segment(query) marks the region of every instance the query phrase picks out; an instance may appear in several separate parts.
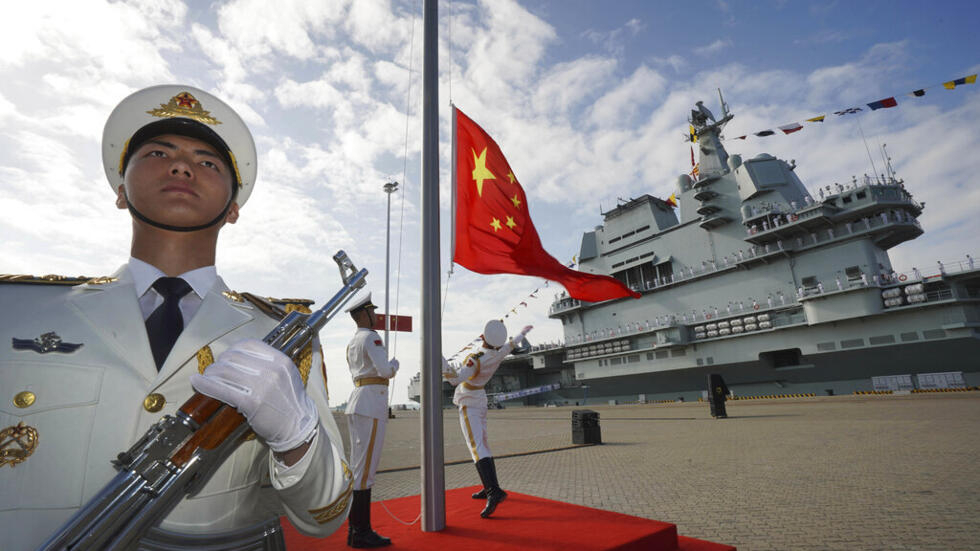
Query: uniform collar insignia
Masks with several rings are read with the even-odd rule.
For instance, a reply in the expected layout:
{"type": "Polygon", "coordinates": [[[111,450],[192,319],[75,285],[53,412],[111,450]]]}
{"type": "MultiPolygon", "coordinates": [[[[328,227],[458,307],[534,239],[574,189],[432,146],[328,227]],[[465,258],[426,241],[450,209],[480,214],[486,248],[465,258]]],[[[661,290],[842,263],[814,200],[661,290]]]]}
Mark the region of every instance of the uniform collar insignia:
{"type": "Polygon", "coordinates": [[[81,343],[76,344],[63,342],[60,336],[53,332],[48,332],[35,339],[23,339],[13,338],[13,349],[18,350],[32,350],[39,353],[57,352],[66,353],[73,352],[84,345],[81,343]]]}

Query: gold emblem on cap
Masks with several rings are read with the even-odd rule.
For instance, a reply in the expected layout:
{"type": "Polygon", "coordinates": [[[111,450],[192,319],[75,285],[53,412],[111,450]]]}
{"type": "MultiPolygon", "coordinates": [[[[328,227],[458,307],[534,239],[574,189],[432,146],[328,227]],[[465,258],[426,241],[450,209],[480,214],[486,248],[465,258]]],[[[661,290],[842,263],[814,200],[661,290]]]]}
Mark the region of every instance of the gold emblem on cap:
{"type": "Polygon", "coordinates": [[[209,125],[223,124],[212,116],[209,111],[205,111],[198,100],[194,96],[188,92],[184,91],[171,98],[167,104],[161,104],[159,108],[153,109],[146,112],[150,115],[163,118],[185,117],[209,125]]]}
{"type": "Polygon", "coordinates": [[[19,422],[18,425],[8,427],[0,431],[0,468],[5,465],[9,465],[13,468],[16,464],[24,462],[33,453],[37,446],[38,440],[38,433],[36,429],[19,422]]]}
{"type": "Polygon", "coordinates": [[[161,410],[166,403],[166,399],[162,394],[156,393],[152,393],[147,395],[143,403],[144,409],[149,412],[157,412],[161,410]]]}
{"type": "Polygon", "coordinates": [[[14,405],[19,408],[26,408],[34,404],[36,400],[36,396],[33,392],[29,391],[24,391],[17,393],[13,400],[14,405]]]}

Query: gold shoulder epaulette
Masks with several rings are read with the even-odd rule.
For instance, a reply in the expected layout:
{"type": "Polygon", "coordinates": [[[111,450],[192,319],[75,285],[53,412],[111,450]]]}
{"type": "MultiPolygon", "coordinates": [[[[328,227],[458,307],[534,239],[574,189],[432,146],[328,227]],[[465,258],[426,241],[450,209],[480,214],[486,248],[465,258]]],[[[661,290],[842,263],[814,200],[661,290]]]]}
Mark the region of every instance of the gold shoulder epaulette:
{"type": "Polygon", "coordinates": [[[231,294],[244,299],[253,304],[267,315],[278,320],[283,318],[289,313],[293,311],[299,311],[302,313],[311,313],[309,306],[315,303],[313,300],[305,299],[295,299],[291,298],[281,299],[270,297],[260,297],[251,293],[245,292],[236,293],[232,292],[231,294]]]}
{"type": "Polygon", "coordinates": [[[86,283],[95,284],[102,284],[111,282],[116,280],[116,278],[105,276],[94,278],[86,276],[80,276],[74,277],[51,274],[41,276],[0,274],[0,283],[14,283],[35,284],[58,285],[78,285],[86,283]]]}
{"type": "Polygon", "coordinates": [[[288,313],[293,311],[297,311],[308,314],[312,312],[311,307],[315,301],[307,299],[293,298],[284,298],[280,299],[269,297],[268,300],[275,304],[280,306],[288,313]]]}
{"type": "Polygon", "coordinates": [[[257,307],[257,308],[270,317],[277,320],[281,320],[287,313],[287,311],[273,303],[269,300],[247,292],[236,293],[239,297],[243,298],[257,307]]]}

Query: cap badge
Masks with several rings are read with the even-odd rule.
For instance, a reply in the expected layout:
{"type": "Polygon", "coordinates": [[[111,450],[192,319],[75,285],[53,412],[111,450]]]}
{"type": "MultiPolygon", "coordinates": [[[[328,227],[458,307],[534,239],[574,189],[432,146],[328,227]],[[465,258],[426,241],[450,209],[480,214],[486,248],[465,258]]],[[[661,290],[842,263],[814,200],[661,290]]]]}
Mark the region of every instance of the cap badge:
{"type": "Polygon", "coordinates": [[[66,353],[74,352],[84,345],[81,343],[67,343],[62,341],[61,337],[54,332],[48,332],[33,340],[25,339],[12,338],[13,349],[18,350],[32,350],[39,353],[57,352],[66,353]]]}
{"type": "Polygon", "coordinates": [[[209,111],[204,110],[199,102],[193,95],[188,92],[184,91],[171,98],[167,104],[161,104],[159,108],[153,109],[146,112],[151,115],[162,118],[167,118],[182,117],[191,119],[205,124],[214,125],[222,123],[212,116],[209,111]]]}
{"type": "Polygon", "coordinates": [[[29,456],[33,454],[37,446],[38,438],[38,432],[34,427],[28,426],[21,422],[15,426],[11,426],[0,430],[0,467],[9,464],[12,468],[18,464],[24,462],[29,456]]]}

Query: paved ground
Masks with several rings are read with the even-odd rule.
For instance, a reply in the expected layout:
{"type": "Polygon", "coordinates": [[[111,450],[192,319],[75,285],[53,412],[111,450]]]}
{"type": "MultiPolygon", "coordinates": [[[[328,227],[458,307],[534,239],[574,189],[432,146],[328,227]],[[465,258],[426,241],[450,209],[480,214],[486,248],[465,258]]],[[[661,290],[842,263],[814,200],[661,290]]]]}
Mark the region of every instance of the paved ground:
{"type": "MultiPolygon", "coordinates": [[[[729,419],[713,420],[703,403],[587,407],[599,412],[603,445],[527,454],[571,445],[571,408],[516,408],[490,411],[489,433],[502,486],[524,493],[674,523],[683,535],[736,545],[741,550],[980,550],[980,392],[894,396],[851,396],[728,402],[729,419]]],[[[389,421],[383,457],[373,496],[377,500],[420,493],[419,428],[418,412],[396,412],[398,417],[389,421]]],[[[467,460],[444,468],[447,489],[480,483],[462,441],[455,410],[446,410],[444,418],[446,461],[467,460]]],[[[338,416],[342,432],[346,432],[343,415],[338,416]]]]}

